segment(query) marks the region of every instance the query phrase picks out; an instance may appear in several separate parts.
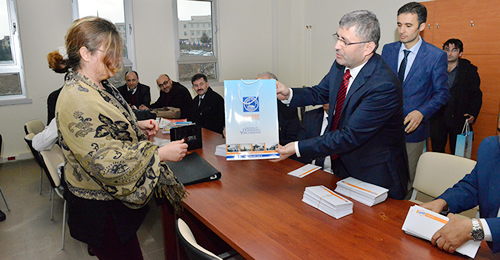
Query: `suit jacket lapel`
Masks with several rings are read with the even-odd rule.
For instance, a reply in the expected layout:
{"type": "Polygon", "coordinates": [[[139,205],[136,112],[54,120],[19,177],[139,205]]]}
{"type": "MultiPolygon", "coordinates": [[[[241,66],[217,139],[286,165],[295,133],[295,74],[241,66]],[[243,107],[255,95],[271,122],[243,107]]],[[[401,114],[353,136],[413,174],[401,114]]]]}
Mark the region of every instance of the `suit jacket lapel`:
{"type": "Polygon", "coordinates": [[[406,77],[403,85],[405,85],[411,78],[416,72],[419,68],[424,68],[420,66],[424,66],[421,64],[425,61],[428,54],[426,43],[422,38],[422,43],[419,50],[418,51],[417,56],[416,56],[408,74],[406,77]]]}
{"type": "Polygon", "coordinates": [[[393,44],[393,50],[389,52],[389,56],[386,60],[386,62],[393,71],[397,74],[398,68],[398,61],[399,51],[402,43],[399,42],[399,44],[393,44]]]}
{"type": "MultiPolygon", "coordinates": [[[[343,79],[345,66],[342,66],[337,63],[336,64],[336,68],[337,66],[338,70],[335,76],[335,78],[331,79],[329,90],[332,95],[330,95],[329,104],[330,104],[329,109],[329,115],[334,115],[334,111],[338,92],[343,79]]],[[[333,118],[333,116],[329,116],[328,119],[328,125],[327,129],[330,129],[333,118]]],[[[344,104],[345,106],[345,101],[344,104]]]]}
{"type": "Polygon", "coordinates": [[[366,83],[367,79],[368,78],[373,74],[375,67],[376,63],[375,59],[377,54],[374,54],[361,70],[356,77],[349,89],[345,100],[343,106],[343,110],[344,112],[345,108],[353,94],[366,83]]]}

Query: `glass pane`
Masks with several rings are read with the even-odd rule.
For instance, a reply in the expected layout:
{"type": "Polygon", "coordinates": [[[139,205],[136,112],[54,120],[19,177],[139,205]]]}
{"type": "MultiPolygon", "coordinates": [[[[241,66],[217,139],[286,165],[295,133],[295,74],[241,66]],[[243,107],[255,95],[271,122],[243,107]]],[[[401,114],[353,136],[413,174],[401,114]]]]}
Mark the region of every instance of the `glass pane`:
{"type": "Polygon", "coordinates": [[[216,64],[215,62],[213,63],[203,63],[183,64],[179,64],[179,75],[180,81],[190,81],[192,76],[198,73],[202,73],[206,75],[208,79],[216,79],[216,64]]]}
{"type": "Polygon", "coordinates": [[[13,95],[21,95],[22,93],[22,89],[20,79],[20,74],[18,73],[4,73],[0,74],[0,96],[13,95]]]}
{"type": "Polygon", "coordinates": [[[212,3],[209,1],[200,1],[178,0],[177,4],[179,24],[179,38],[180,52],[181,56],[214,56],[212,42],[213,37],[212,26],[212,3]]]}
{"type": "Polygon", "coordinates": [[[120,35],[123,41],[124,47],[124,57],[128,59],[128,55],[126,41],[126,33],[124,13],[124,4],[123,0],[80,0],[78,2],[79,16],[80,18],[88,16],[97,16],[108,20],[115,24],[120,35]]]}
{"type": "Polygon", "coordinates": [[[11,47],[10,34],[10,26],[9,15],[7,7],[7,3],[6,0],[0,0],[0,64],[13,64],[13,59],[11,47]]]}

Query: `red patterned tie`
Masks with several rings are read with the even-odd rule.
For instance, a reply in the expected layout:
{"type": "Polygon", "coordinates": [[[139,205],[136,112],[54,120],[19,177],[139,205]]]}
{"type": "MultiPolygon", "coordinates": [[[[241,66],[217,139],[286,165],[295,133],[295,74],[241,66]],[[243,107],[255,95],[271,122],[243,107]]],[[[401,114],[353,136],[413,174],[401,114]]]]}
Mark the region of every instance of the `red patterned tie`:
{"type": "MultiPolygon", "coordinates": [[[[344,74],[343,79],[338,92],[336,102],[333,121],[332,124],[331,131],[337,130],[340,117],[342,110],[343,104],[345,99],[350,77],[351,77],[349,69],[347,69],[344,74]]],[[[338,157],[337,153],[331,156],[332,163],[336,158],[338,158],[338,157]]]]}

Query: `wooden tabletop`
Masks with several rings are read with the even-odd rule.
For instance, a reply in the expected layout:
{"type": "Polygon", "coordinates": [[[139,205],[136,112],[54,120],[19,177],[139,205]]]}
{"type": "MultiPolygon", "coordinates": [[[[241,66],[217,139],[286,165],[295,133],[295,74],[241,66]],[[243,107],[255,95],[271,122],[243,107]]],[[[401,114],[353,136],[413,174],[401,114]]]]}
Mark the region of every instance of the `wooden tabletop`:
{"type": "MultiPolygon", "coordinates": [[[[457,253],[448,254],[433,246],[427,241],[405,234],[401,229],[408,210],[414,204],[408,201],[388,199],[383,203],[370,207],[353,200],[353,214],[336,219],[301,201],[305,188],[309,186],[322,185],[334,190],[339,178],[323,171],[317,171],[303,178],[294,177],[286,174],[304,165],[289,159],[275,164],[267,160],[227,161],[225,157],[215,156],[215,146],[226,142],[219,134],[203,129],[203,149],[195,150],[223,174],[221,180],[188,186],[189,195],[184,201],[184,207],[206,226],[247,259],[444,259],[467,258],[457,253]]],[[[495,258],[484,241],[475,259],[490,259],[495,258]]]]}

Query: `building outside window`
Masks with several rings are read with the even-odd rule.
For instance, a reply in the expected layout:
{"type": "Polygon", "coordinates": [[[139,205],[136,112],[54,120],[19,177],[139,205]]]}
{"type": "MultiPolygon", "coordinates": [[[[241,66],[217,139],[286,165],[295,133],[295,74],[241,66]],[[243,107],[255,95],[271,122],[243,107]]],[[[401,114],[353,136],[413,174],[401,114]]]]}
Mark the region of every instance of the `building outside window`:
{"type": "Polygon", "coordinates": [[[216,14],[216,0],[176,0],[174,3],[174,17],[177,17],[177,27],[176,39],[177,49],[177,60],[179,76],[180,81],[189,81],[193,75],[197,73],[203,73],[210,79],[218,79],[217,64],[218,61],[216,53],[217,37],[216,38],[217,29],[216,18],[214,14],[216,14]],[[196,28],[209,28],[206,32],[194,29],[196,23],[196,28]],[[190,37],[185,36],[190,34],[190,37]]]}
{"type": "Polygon", "coordinates": [[[24,70],[20,42],[18,21],[17,19],[16,0],[0,0],[0,105],[6,105],[32,103],[27,97],[25,83],[24,70]]]}

